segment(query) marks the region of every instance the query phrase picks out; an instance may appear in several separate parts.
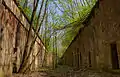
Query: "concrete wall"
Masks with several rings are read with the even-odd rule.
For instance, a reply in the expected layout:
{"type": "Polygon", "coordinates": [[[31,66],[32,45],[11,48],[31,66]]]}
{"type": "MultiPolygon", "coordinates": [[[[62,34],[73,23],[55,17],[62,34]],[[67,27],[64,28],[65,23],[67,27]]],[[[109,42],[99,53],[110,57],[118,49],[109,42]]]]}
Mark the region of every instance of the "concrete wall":
{"type": "Polygon", "coordinates": [[[75,67],[85,67],[100,68],[104,68],[111,69],[112,67],[112,60],[111,45],[114,41],[116,43],[117,47],[118,58],[119,62],[119,67],[120,65],[120,31],[120,10],[119,6],[120,0],[100,0],[94,8],[91,13],[91,18],[87,18],[90,20],[86,23],[84,22],[85,27],[81,29],[76,37],[72,42],[71,44],[66,51],[63,56],[62,59],[63,64],[69,65],[75,67]],[[98,4],[100,6],[96,8],[95,8],[98,4]],[[75,57],[78,56],[80,57],[75,57]],[[81,53],[81,57],[80,55],[81,53]]]}
{"type": "MultiPolygon", "coordinates": [[[[4,0],[6,4],[7,7],[5,7],[1,1],[1,0],[0,1],[0,70],[1,68],[4,72],[9,73],[7,72],[12,73],[14,65],[16,65],[17,69],[18,72],[18,68],[19,69],[22,58],[25,45],[26,37],[27,37],[26,35],[28,30],[29,24],[26,19],[20,11],[13,1],[14,0],[4,0]]],[[[35,42],[35,44],[32,51],[31,55],[29,59],[29,63],[28,61],[27,66],[32,63],[31,68],[31,70],[35,70],[38,69],[39,65],[43,62],[39,61],[44,59],[45,48],[42,42],[38,36],[37,39],[35,42]],[[41,58],[43,59],[38,59],[41,58]]],[[[31,41],[33,38],[34,31],[32,30],[31,29],[31,33],[29,41],[28,47],[30,47],[31,41]]]]}

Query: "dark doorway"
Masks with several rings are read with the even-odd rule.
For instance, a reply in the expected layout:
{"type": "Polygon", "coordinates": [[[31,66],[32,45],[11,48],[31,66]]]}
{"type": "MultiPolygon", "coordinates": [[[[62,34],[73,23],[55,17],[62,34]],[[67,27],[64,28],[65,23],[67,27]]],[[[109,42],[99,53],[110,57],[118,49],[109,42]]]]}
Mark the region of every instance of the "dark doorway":
{"type": "Polygon", "coordinates": [[[79,69],[79,59],[80,61],[79,56],[79,48],[77,48],[77,66],[79,69]]]}
{"type": "Polygon", "coordinates": [[[17,73],[17,70],[16,63],[13,63],[13,73],[17,73]]]}
{"type": "Polygon", "coordinates": [[[116,43],[112,43],[111,46],[111,52],[112,64],[112,68],[115,69],[119,69],[119,65],[118,56],[116,43]]]}
{"type": "Polygon", "coordinates": [[[74,65],[74,56],[72,52],[72,68],[74,65]]]}
{"type": "Polygon", "coordinates": [[[88,56],[89,60],[89,67],[91,67],[91,52],[89,52],[89,58],[88,56]]]}
{"type": "Polygon", "coordinates": [[[80,65],[82,65],[82,60],[81,51],[80,54],[80,65]]]}

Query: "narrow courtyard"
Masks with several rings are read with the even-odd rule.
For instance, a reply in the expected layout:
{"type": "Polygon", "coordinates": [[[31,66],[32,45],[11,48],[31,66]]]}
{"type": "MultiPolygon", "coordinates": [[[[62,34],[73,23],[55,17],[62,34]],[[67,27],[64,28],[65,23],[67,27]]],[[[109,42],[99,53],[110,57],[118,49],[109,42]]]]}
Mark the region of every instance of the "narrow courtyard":
{"type": "Polygon", "coordinates": [[[0,0],[0,77],[120,77],[120,7],[119,9],[120,0],[0,0]]]}

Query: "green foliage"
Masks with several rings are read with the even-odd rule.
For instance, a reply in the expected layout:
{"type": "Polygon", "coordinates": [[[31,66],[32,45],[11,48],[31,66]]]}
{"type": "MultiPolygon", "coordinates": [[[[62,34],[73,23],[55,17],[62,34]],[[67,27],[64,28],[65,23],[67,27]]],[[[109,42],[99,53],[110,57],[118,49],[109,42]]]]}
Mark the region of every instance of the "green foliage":
{"type": "Polygon", "coordinates": [[[32,11],[30,7],[23,7],[25,2],[25,0],[18,0],[18,3],[21,5],[17,6],[24,11],[24,12],[27,16],[29,20],[30,20],[32,13],[32,11]]]}
{"type": "MultiPolygon", "coordinates": [[[[93,6],[95,5],[96,1],[97,0],[49,0],[48,5],[47,11],[47,15],[41,27],[40,32],[40,36],[43,41],[45,44],[45,45],[49,52],[50,51],[54,51],[52,52],[56,51],[61,57],[62,54],[69,45],[76,35],[81,27],[84,25],[80,24],[86,19],[90,12],[93,6]]],[[[25,0],[19,0],[19,1],[21,5],[22,6],[18,6],[23,9],[25,13],[28,17],[30,20],[32,13],[32,9],[29,7],[23,8],[23,7],[25,0]]],[[[38,16],[37,13],[34,19],[33,24],[36,25],[37,23],[37,18],[38,16]]],[[[36,28],[36,26],[33,27],[36,28]]]]}
{"type": "MultiPolygon", "coordinates": [[[[33,9],[32,11],[32,7],[27,6],[25,7],[24,8],[25,0],[18,0],[18,1],[20,5],[21,6],[17,6],[21,9],[22,9],[28,18],[30,21],[31,19],[33,9]]],[[[38,14],[36,14],[34,18],[33,25],[34,28],[36,29],[37,20],[38,16],[38,14]]],[[[31,2],[31,1],[32,0],[28,1],[31,2]]],[[[26,3],[29,4],[31,3],[26,3]]],[[[37,11],[37,13],[38,13],[38,12],[37,11]]]]}
{"type": "Polygon", "coordinates": [[[30,19],[32,14],[32,10],[28,7],[27,7],[23,9],[25,13],[29,18],[30,21],[30,19]]]}
{"type": "MultiPolygon", "coordinates": [[[[97,0],[94,0],[90,3],[92,4],[86,4],[90,2],[87,2],[88,0],[85,1],[85,4],[81,4],[81,2],[77,0],[59,0],[51,2],[51,5],[55,5],[54,6],[50,8],[50,15],[49,15],[52,19],[52,21],[48,21],[53,24],[51,26],[53,30],[55,29],[59,29],[62,31],[58,31],[58,33],[62,32],[61,34],[57,36],[57,41],[60,41],[61,42],[61,46],[59,44],[58,49],[58,53],[59,51],[58,55],[59,54],[64,53],[62,52],[66,50],[65,49],[69,46],[71,42],[74,38],[78,32],[82,24],[80,26],[80,22],[81,23],[86,19],[90,12],[96,1],[97,0]],[[57,8],[53,10],[53,7],[55,7],[57,8]],[[79,23],[78,25],[75,23],[79,23]],[[64,26],[66,28],[63,28],[64,26]],[[62,27],[63,29],[61,30],[62,27]],[[62,46],[62,48],[60,47],[62,46]],[[70,23],[72,24],[69,24],[70,23]],[[70,25],[67,25],[68,24],[70,25]]],[[[53,37],[55,37],[54,35],[53,37]]]]}

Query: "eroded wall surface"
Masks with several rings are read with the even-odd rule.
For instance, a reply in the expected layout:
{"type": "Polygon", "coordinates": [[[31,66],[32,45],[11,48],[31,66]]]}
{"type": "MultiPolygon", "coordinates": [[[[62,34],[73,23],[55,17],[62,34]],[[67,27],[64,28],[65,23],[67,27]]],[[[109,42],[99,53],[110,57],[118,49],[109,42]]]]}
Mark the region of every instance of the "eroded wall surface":
{"type": "MultiPolygon", "coordinates": [[[[9,71],[10,75],[13,71],[14,67],[17,68],[17,72],[20,67],[20,65],[23,55],[26,39],[29,26],[29,24],[25,18],[13,1],[14,0],[3,0],[4,2],[4,3],[0,0],[0,69],[4,70],[3,71],[8,73],[9,71]],[[6,3],[6,7],[5,5],[6,3]]],[[[45,48],[42,42],[38,36],[37,38],[30,57],[26,67],[25,69],[29,67],[32,70],[37,70],[41,64],[43,62],[39,61],[44,59],[45,48]],[[41,58],[43,59],[38,59],[41,58]]],[[[34,31],[32,30],[31,29],[31,33],[28,46],[29,48],[31,43],[33,39],[33,37],[34,31]]],[[[27,51],[29,51],[28,49],[27,51]]]]}
{"type": "Polygon", "coordinates": [[[63,56],[62,59],[63,64],[64,64],[79,68],[82,67],[86,67],[101,68],[105,68],[109,69],[113,68],[114,63],[112,61],[117,59],[113,59],[116,57],[112,57],[113,53],[115,49],[114,48],[112,52],[111,44],[116,44],[117,52],[116,58],[117,56],[118,58],[118,63],[120,67],[120,33],[120,14],[119,16],[120,10],[119,6],[120,0],[99,0],[99,3],[95,6],[98,6],[92,12],[90,20],[86,23],[84,28],[81,29],[76,37],[66,51],[63,56]]]}

